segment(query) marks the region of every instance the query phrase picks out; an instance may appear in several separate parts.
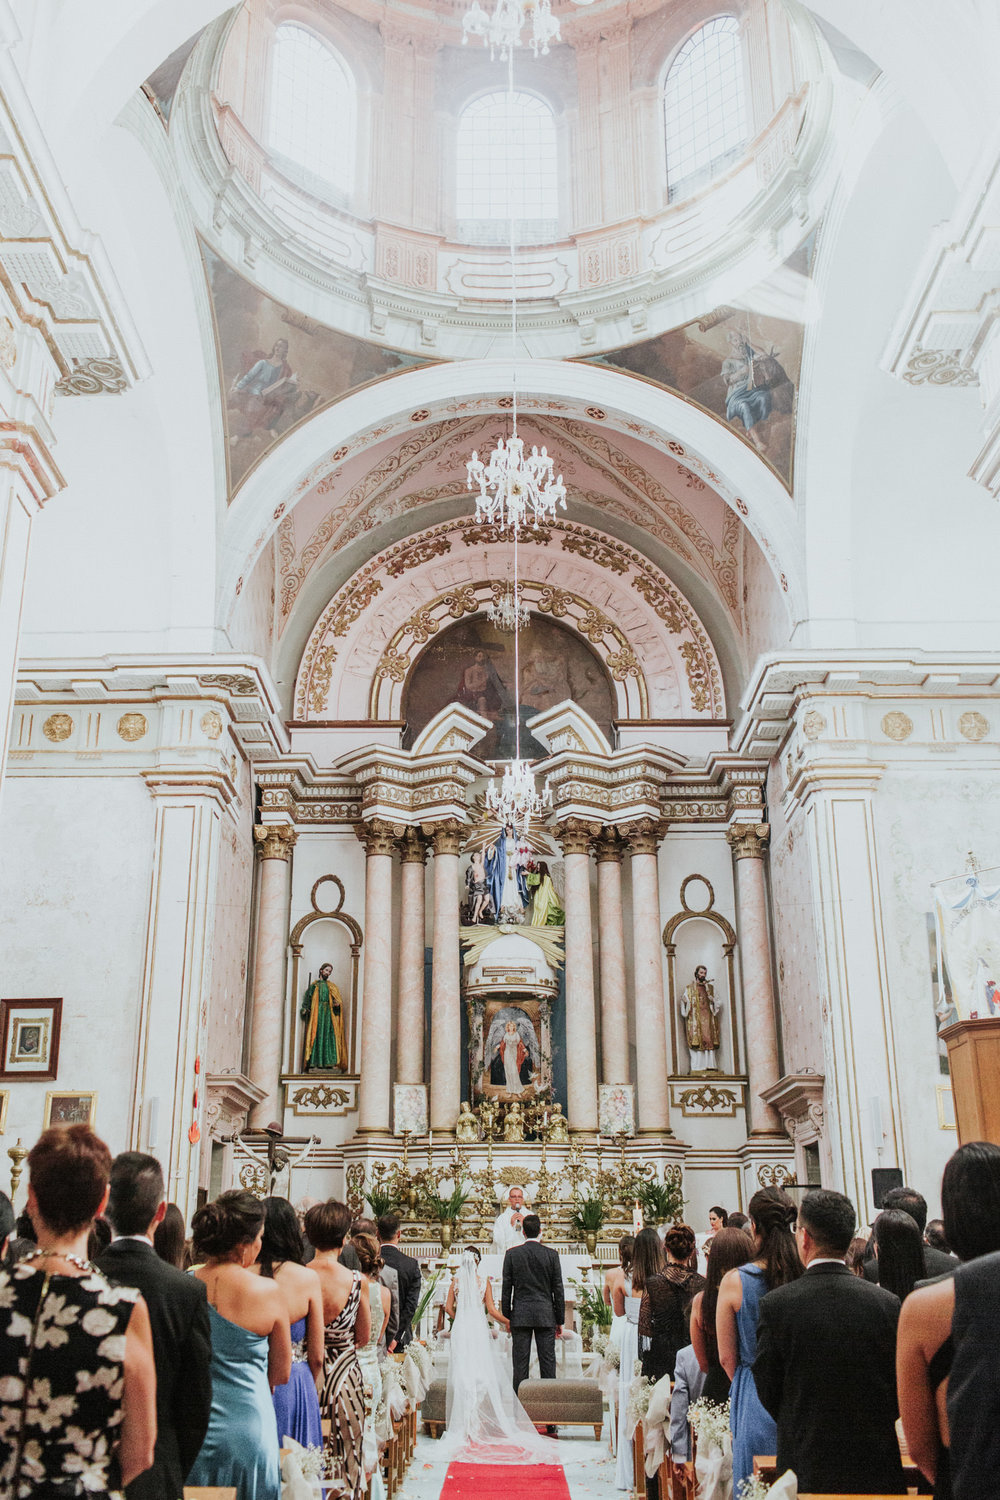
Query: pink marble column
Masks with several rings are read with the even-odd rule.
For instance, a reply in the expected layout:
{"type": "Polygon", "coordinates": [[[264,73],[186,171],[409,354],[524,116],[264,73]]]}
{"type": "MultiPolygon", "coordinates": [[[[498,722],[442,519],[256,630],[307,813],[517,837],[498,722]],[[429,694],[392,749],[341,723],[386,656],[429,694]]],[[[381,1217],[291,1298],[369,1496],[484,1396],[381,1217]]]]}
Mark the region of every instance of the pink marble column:
{"type": "Polygon", "coordinates": [[[460,965],[459,854],[466,829],[455,820],[450,821],[425,828],[434,850],[433,879],[433,949],[431,995],[430,1126],[433,1131],[452,1132],[458,1115],[461,1098],[461,1022],[460,965]]]}
{"type": "Polygon", "coordinates": [[[425,865],[427,854],[426,842],[418,830],[410,829],[401,841],[401,900],[397,998],[397,1077],[401,1083],[420,1084],[424,1083],[424,1043],[425,1021],[424,994],[425,904],[425,865]]]}
{"type": "Polygon", "coordinates": [[[760,1097],[762,1092],[778,1082],[779,1070],[775,1002],[764,868],[764,854],[770,831],[768,824],[737,824],[726,830],[735,862],[738,939],[741,972],[752,1135],[783,1135],[777,1111],[760,1097]]]}
{"type": "Polygon", "coordinates": [[[366,849],[366,872],[358,1133],[368,1135],[387,1134],[390,1127],[392,986],[391,942],[393,863],[399,828],[378,818],[359,825],[357,832],[366,849]]]}
{"type": "Polygon", "coordinates": [[[614,829],[606,829],[593,845],[597,862],[602,1081],[606,1084],[629,1083],[625,951],[621,873],[625,845],[614,829]]]}
{"type": "Polygon", "coordinates": [[[260,1127],[282,1118],[281,1075],[285,953],[288,940],[288,862],[297,837],[297,830],[287,825],[254,825],[253,833],[259,860],[259,891],[253,985],[249,1072],[253,1082],[266,1091],[265,1097],[251,1112],[251,1125],[260,1127]]]}
{"type": "Polygon", "coordinates": [[[600,827],[571,817],[557,829],[556,836],[563,849],[565,895],[567,1116],[573,1132],[596,1132],[598,1118],[595,993],[590,880],[590,842],[600,827]]]}
{"type": "Polygon", "coordinates": [[[662,833],[661,826],[656,819],[643,819],[620,829],[631,850],[634,985],[635,989],[636,1081],[638,1128],[640,1134],[662,1134],[670,1131],[666,1023],[663,980],[661,926],[659,903],[657,851],[662,833]]]}

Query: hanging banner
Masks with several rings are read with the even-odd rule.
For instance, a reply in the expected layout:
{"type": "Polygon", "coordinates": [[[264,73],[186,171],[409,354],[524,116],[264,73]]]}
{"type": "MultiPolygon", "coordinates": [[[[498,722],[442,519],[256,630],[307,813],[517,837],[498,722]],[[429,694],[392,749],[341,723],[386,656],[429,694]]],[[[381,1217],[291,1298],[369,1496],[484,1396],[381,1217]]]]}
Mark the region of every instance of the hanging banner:
{"type": "Polygon", "coordinates": [[[935,918],[945,982],[954,1010],[948,1012],[947,1020],[985,1019],[1000,1013],[1000,866],[937,882],[934,886],[935,918]]]}

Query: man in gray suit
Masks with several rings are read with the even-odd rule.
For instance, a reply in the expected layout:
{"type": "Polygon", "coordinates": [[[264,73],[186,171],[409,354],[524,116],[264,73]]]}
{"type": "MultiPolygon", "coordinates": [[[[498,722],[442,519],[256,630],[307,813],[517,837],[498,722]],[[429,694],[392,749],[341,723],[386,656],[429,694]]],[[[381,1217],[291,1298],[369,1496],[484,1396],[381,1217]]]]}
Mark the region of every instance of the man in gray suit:
{"type": "Polygon", "coordinates": [[[556,1378],[555,1338],[561,1336],[565,1312],[564,1291],[559,1256],[555,1250],[540,1243],[540,1220],[536,1214],[528,1214],[522,1222],[525,1244],[508,1249],[503,1261],[502,1312],[510,1324],[513,1347],[513,1383],[515,1393],[528,1373],[532,1340],[534,1336],[541,1378],[556,1378]]]}

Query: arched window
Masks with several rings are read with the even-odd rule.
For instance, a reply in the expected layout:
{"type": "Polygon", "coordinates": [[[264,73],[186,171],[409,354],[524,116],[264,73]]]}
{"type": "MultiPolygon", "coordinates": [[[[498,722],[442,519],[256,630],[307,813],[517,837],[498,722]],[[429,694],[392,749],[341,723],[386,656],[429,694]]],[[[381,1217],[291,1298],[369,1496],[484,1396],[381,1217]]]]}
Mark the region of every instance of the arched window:
{"type": "Polygon", "coordinates": [[[545,101],[524,92],[494,92],[475,99],[462,111],[457,130],[456,209],[459,238],[472,243],[502,243],[509,239],[512,219],[518,243],[547,243],[558,235],[558,186],[556,130],[553,113],[545,101]]]}
{"type": "Polygon", "coordinates": [[[688,38],[675,57],[666,76],[664,90],[664,117],[668,192],[671,200],[688,195],[737,157],[747,138],[747,116],[743,75],[743,59],[737,18],[728,15],[715,17],[688,38]]]}
{"type": "Polygon", "coordinates": [[[270,150],[298,170],[296,176],[317,179],[320,189],[331,186],[346,195],[352,190],[354,175],[356,99],[352,76],[326,44],[313,33],[295,24],[283,24],[276,28],[272,44],[270,102],[267,137],[270,150]]]}

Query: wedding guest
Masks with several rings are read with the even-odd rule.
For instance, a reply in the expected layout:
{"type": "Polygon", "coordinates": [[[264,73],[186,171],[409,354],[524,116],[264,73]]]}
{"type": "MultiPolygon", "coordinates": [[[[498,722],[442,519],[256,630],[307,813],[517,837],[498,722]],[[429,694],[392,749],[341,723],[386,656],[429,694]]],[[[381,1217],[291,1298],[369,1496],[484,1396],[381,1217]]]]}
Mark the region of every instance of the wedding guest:
{"type": "Polygon", "coordinates": [[[634,1244],[634,1235],[622,1235],[618,1243],[618,1265],[609,1267],[605,1270],[603,1282],[603,1300],[608,1307],[613,1305],[613,1292],[616,1283],[620,1283],[630,1268],[634,1244]]]}
{"type": "Polygon", "coordinates": [[[709,1232],[713,1235],[723,1228],[728,1227],[729,1216],[726,1210],[720,1206],[714,1206],[709,1209],[708,1219],[709,1221],[709,1232]]]}
{"type": "Polygon", "coordinates": [[[909,1213],[895,1209],[883,1209],[874,1222],[872,1234],[878,1266],[878,1283],[898,1297],[901,1303],[906,1299],[923,1273],[925,1248],[915,1221],[909,1213]]]}
{"type": "Polygon", "coordinates": [[[90,1226],[107,1202],[111,1157],[107,1146],[84,1124],[46,1129],[28,1155],[28,1204],[37,1241],[14,1266],[0,1270],[0,1463],[4,1495],[72,1497],[113,1492],[131,1483],[153,1463],[156,1433],[155,1376],[149,1317],[144,1299],[135,1288],[113,1285],[85,1260],[90,1226]]]}
{"type": "Polygon", "coordinates": [[[749,1225],[749,1217],[741,1212],[733,1212],[728,1215],[728,1221],[726,1227],[731,1228],[747,1229],[749,1225]]]}
{"type": "Polygon", "coordinates": [[[107,1213],[116,1235],[96,1264],[113,1281],[138,1289],[145,1299],[150,1319],[156,1375],[157,1433],[153,1465],[126,1487],[127,1500],[161,1500],[164,1495],[179,1496],[204,1441],[212,1404],[210,1320],[205,1286],[164,1262],[154,1250],[154,1235],[166,1215],[162,1166],[154,1156],[128,1151],[114,1158],[110,1176],[110,1194],[107,1213]]]}
{"type": "Polygon", "coordinates": [[[363,1379],[366,1404],[362,1451],[369,1500],[380,1500],[384,1493],[379,1465],[379,1445],[375,1427],[375,1411],[382,1396],[382,1379],[378,1357],[379,1344],[390,1316],[391,1302],[389,1291],[379,1280],[379,1271],[382,1265],[379,1241],[376,1235],[362,1230],[352,1235],[351,1243],[358,1258],[363,1279],[362,1297],[368,1299],[371,1326],[368,1342],[357,1351],[363,1379]]]}
{"type": "Polygon", "coordinates": [[[620,1490],[631,1490],[633,1486],[633,1466],[632,1443],[626,1434],[628,1395],[635,1363],[639,1356],[638,1337],[639,1312],[648,1280],[662,1273],[665,1266],[665,1256],[656,1228],[646,1227],[635,1238],[630,1273],[624,1280],[622,1289],[614,1291],[613,1312],[624,1319],[619,1365],[618,1418],[616,1486],[620,1490]]]}
{"type": "Polygon", "coordinates": [[[699,1366],[706,1378],[702,1394],[706,1400],[722,1405],[729,1401],[731,1379],[720,1363],[716,1330],[716,1319],[719,1289],[725,1275],[748,1263],[754,1256],[754,1241],[747,1231],[729,1226],[717,1234],[715,1252],[709,1261],[705,1287],[694,1296],[690,1318],[690,1337],[699,1366]]]}
{"type": "Polygon", "coordinates": [[[279,1500],[280,1486],[277,1425],[270,1390],[290,1380],[292,1356],[287,1304],[276,1284],[249,1271],[260,1253],[265,1215],[264,1205],[247,1190],[229,1190],[197,1211],[192,1221],[193,1275],[207,1288],[212,1340],[212,1407],[206,1436],[188,1479],[191,1488],[235,1486],[238,1500],[279,1500]]]}
{"type": "Polygon", "coordinates": [[[369,1299],[362,1297],[362,1274],[339,1265],[339,1257],[352,1219],[347,1206],[334,1200],[311,1207],[306,1216],[306,1233],[316,1252],[310,1266],[319,1276],[323,1299],[325,1362],[320,1413],[330,1421],[330,1432],[326,1444],[328,1477],[345,1481],[349,1500],[362,1500],[366,1486],[363,1449],[365,1416],[364,1381],[357,1353],[369,1340],[371,1320],[369,1299]]]}
{"type": "Polygon", "coordinates": [[[398,1330],[394,1342],[388,1346],[391,1353],[393,1349],[404,1350],[413,1338],[412,1320],[420,1298],[421,1278],[420,1263],[413,1257],[402,1251],[400,1247],[401,1225],[399,1218],[394,1213],[380,1216],[377,1222],[378,1237],[380,1241],[382,1258],[386,1266],[397,1271],[399,1300],[400,1304],[398,1330]]]}
{"type": "Polygon", "coordinates": [[[874,1286],[850,1273],[844,1261],[857,1222],[853,1204],[840,1192],[816,1188],[804,1194],[796,1236],[805,1274],[769,1292],[760,1303],[753,1375],[760,1401],[777,1423],[776,1453],[778,1474],[793,1469],[801,1493],[888,1495],[907,1492],[895,1426],[898,1413],[895,1377],[895,1345],[900,1303],[884,1286],[874,1286]]]}
{"type": "Polygon", "coordinates": [[[292,1363],[289,1381],[274,1387],[272,1394],[280,1447],[287,1436],[303,1446],[322,1447],[321,1423],[317,1387],[324,1371],[323,1295],[317,1273],[303,1263],[304,1247],[297,1217],[289,1200],[273,1196],[264,1200],[265,1218],[262,1242],[256,1263],[251,1269],[262,1278],[274,1281],[284,1300],[289,1317],[292,1346],[292,1363]]]}
{"type": "Polygon", "coordinates": [[[851,1241],[845,1259],[845,1263],[852,1274],[859,1278],[864,1279],[864,1263],[868,1248],[868,1240],[861,1236],[855,1236],[851,1241]]]}
{"type": "Polygon", "coordinates": [[[731,1381],[730,1417],[733,1440],[733,1488],[735,1494],[741,1481],[752,1475],[754,1455],[775,1453],[777,1437],[775,1420],[760,1402],[753,1376],[759,1306],[764,1295],[801,1277],[803,1268],[792,1232],[797,1213],[793,1202],[782,1189],[771,1187],[756,1191],[748,1205],[755,1246],[754,1261],[728,1273],[721,1282],[717,1307],[716,1328],[720,1361],[731,1381]]]}
{"type": "Polygon", "coordinates": [[[638,1337],[643,1375],[655,1382],[673,1372],[678,1350],[689,1342],[689,1312],[692,1299],[705,1286],[705,1279],[689,1268],[689,1260],[696,1243],[694,1231],[687,1225],[675,1224],[668,1229],[663,1241],[667,1261],[661,1271],[647,1278],[640,1307],[638,1337]]]}
{"type": "Polygon", "coordinates": [[[186,1271],[190,1264],[186,1239],[186,1228],[184,1218],[179,1207],[172,1203],[167,1205],[162,1219],[157,1225],[153,1235],[153,1247],[160,1259],[179,1270],[186,1271]]]}
{"type": "Polygon", "coordinates": [[[1000,1251],[961,1266],[950,1281],[945,1283],[953,1304],[952,1333],[954,1352],[948,1381],[947,1416],[950,1438],[950,1468],[951,1492],[956,1500],[977,1500],[989,1493],[1000,1472],[1000,1251]]]}
{"type": "MultiPolygon", "coordinates": [[[[395,1268],[385,1265],[380,1256],[380,1268],[375,1278],[390,1292],[390,1311],[388,1321],[384,1326],[380,1317],[377,1322],[382,1330],[378,1342],[379,1357],[384,1358],[387,1352],[395,1348],[399,1327],[399,1316],[400,1310],[398,1273],[395,1268]]],[[[352,1222],[347,1240],[340,1255],[340,1264],[351,1270],[364,1270],[353,1243],[355,1236],[362,1233],[373,1235],[378,1240],[377,1221],[367,1218],[359,1218],[352,1222]]]]}
{"type": "Polygon", "coordinates": [[[942,1218],[928,1221],[923,1236],[925,1244],[945,1254],[949,1254],[951,1249],[946,1240],[942,1218]]]}
{"type": "MultiPolygon", "coordinates": [[[[950,1275],[916,1288],[906,1302],[900,1318],[897,1352],[897,1376],[901,1416],[909,1450],[927,1479],[933,1483],[936,1500],[952,1500],[947,1403],[953,1352],[954,1281],[950,1275]]],[[[946,1242],[955,1249],[963,1264],[1000,1253],[1000,1145],[974,1141],[961,1146],[947,1162],[942,1181],[943,1230],[946,1242]]]]}
{"type": "MultiPolygon", "coordinates": [[[[908,1213],[917,1225],[922,1240],[927,1220],[927,1201],[920,1193],[909,1187],[891,1189],[885,1194],[882,1205],[883,1210],[891,1209],[908,1213]]],[[[956,1258],[941,1251],[928,1243],[923,1245],[923,1278],[932,1278],[955,1270],[957,1263],[956,1258]]],[[[865,1262],[865,1278],[878,1283],[880,1278],[877,1258],[874,1253],[874,1237],[869,1243],[870,1253],[865,1262]]]]}
{"type": "Polygon", "coordinates": [[[692,1458],[692,1443],[688,1414],[690,1409],[703,1395],[707,1375],[701,1368],[691,1343],[678,1350],[673,1373],[674,1377],[670,1408],[670,1440],[672,1457],[683,1463],[692,1458]]]}

